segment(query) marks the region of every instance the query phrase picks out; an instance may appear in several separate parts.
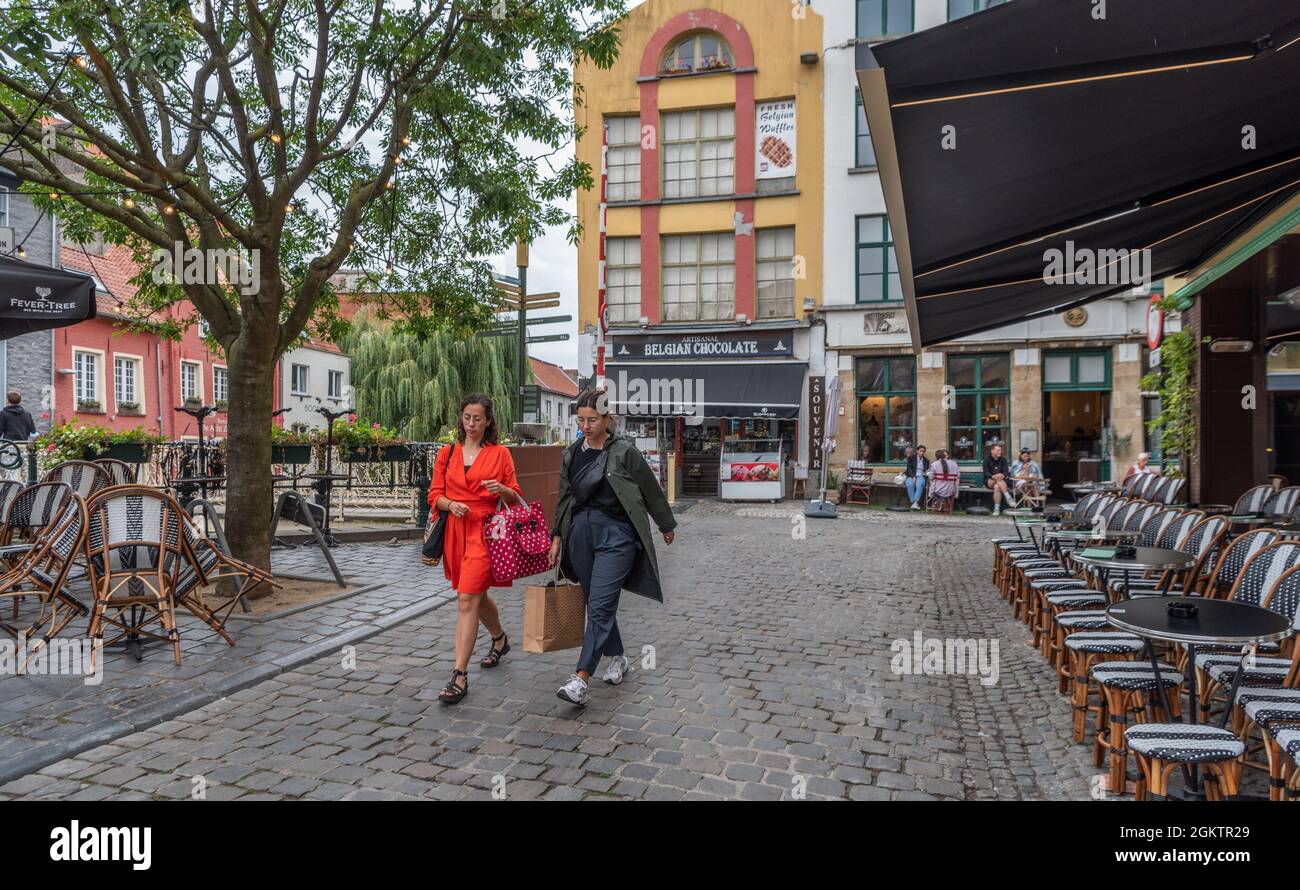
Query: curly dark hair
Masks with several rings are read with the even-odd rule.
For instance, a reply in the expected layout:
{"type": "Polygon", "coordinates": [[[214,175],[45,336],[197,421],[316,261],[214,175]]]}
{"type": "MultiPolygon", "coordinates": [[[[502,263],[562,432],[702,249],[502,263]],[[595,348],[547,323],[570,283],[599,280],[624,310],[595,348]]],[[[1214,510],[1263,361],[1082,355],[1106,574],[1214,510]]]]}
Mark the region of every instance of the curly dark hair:
{"type": "Polygon", "coordinates": [[[487,423],[482,440],[482,444],[498,444],[498,428],[492,399],[488,396],[483,394],[471,394],[464,397],[457,414],[456,422],[457,440],[463,445],[465,441],[465,432],[462,422],[462,416],[466,407],[472,404],[482,405],[485,412],[487,423]]]}

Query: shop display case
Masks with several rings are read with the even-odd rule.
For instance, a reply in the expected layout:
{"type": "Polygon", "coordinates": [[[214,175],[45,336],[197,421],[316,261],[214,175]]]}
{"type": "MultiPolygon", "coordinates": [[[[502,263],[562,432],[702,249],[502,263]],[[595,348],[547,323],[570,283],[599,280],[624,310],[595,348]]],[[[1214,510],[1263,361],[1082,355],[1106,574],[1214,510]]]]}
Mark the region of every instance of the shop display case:
{"type": "Polygon", "coordinates": [[[728,439],[723,443],[720,460],[721,497],[726,500],[759,500],[776,501],[784,498],[786,487],[783,442],[779,439],[728,439]]]}

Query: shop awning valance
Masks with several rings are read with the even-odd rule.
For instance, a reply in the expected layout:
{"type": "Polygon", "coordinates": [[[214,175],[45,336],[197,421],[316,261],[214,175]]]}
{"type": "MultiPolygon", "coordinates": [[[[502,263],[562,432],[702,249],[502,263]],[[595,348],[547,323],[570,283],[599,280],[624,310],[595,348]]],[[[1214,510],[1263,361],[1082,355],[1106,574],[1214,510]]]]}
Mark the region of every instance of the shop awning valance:
{"type": "Polygon", "coordinates": [[[798,418],[807,365],[801,362],[779,362],[693,363],[658,362],[637,364],[609,363],[605,370],[613,413],[629,416],[683,415],[716,418],[798,418]]]}
{"type": "Polygon", "coordinates": [[[1300,190],[1300,5],[1271,0],[1107,0],[1104,19],[1093,18],[1099,4],[1058,0],[1015,0],[889,43],[857,46],[857,68],[894,238],[913,340],[916,348],[1064,309],[1131,288],[1115,251],[1152,251],[1149,273],[1156,280],[1192,268],[1300,190]],[[1074,262],[1065,283],[1044,283],[1053,256],[1074,262]]]}
{"type": "Polygon", "coordinates": [[[96,317],[95,283],[90,276],[20,261],[0,256],[0,341],[28,333],[65,326],[96,317]]]}

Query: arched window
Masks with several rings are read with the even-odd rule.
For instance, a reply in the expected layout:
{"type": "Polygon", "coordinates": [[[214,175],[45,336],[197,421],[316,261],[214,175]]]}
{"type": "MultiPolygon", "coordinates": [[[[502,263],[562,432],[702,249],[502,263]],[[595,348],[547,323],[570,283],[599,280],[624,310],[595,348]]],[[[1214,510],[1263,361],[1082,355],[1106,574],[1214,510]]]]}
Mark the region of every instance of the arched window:
{"type": "Polygon", "coordinates": [[[730,69],[735,66],[730,48],[722,38],[711,32],[697,32],[678,39],[667,51],[660,66],[660,74],[685,74],[730,69]]]}

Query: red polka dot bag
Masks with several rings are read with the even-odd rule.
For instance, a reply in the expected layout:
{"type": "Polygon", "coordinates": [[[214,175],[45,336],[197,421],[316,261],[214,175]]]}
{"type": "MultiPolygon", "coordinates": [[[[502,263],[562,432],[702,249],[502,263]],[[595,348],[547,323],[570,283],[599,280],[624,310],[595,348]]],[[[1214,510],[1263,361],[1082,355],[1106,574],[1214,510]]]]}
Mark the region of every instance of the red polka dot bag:
{"type": "Polygon", "coordinates": [[[485,519],[483,526],[494,584],[508,584],[518,579],[549,571],[549,552],[551,536],[543,506],[540,502],[526,503],[521,500],[517,505],[507,506],[502,500],[497,511],[485,519]]]}

